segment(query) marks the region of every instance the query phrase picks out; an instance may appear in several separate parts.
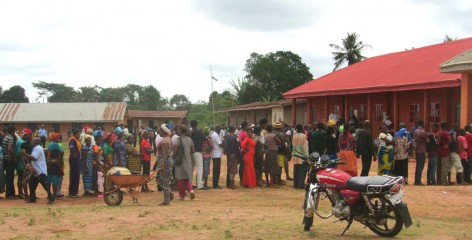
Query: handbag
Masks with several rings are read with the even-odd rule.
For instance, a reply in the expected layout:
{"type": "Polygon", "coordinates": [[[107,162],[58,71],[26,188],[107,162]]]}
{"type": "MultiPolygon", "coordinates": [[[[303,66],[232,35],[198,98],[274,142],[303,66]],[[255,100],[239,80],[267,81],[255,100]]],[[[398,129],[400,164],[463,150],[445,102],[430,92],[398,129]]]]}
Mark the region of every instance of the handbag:
{"type": "Polygon", "coordinates": [[[174,158],[174,164],[178,166],[182,164],[184,156],[185,152],[184,154],[184,149],[183,142],[181,138],[179,138],[180,142],[179,146],[179,150],[177,154],[174,158]]]}

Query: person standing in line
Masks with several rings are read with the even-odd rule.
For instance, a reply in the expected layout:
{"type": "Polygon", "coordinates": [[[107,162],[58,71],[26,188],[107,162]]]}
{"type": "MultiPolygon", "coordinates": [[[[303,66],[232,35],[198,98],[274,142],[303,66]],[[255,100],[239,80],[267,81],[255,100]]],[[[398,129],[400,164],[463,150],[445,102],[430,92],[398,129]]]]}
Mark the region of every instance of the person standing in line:
{"type": "MultiPolygon", "coordinates": [[[[236,128],[232,125],[230,125],[228,131],[229,132],[227,136],[226,137],[226,143],[225,152],[227,156],[227,177],[228,175],[227,187],[231,189],[236,189],[235,182],[235,177],[237,173],[238,175],[238,164],[240,157],[241,152],[240,151],[240,143],[239,143],[237,135],[235,133],[236,128]]],[[[242,181],[241,179],[241,183],[242,185],[242,181]]]]}
{"type": "Polygon", "coordinates": [[[414,134],[415,137],[414,142],[415,140],[416,151],[415,156],[416,154],[416,161],[415,180],[414,185],[418,185],[421,186],[425,185],[421,182],[422,177],[422,173],[424,168],[426,155],[426,147],[428,143],[429,139],[424,129],[424,122],[422,121],[418,121],[417,126],[417,127],[414,134]]]}
{"type": "Polygon", "coordinates": [[[252,188],[256,187],[256,176],[254,166],[254,159],[256,143],[254,139],[253,138],[253,131],[250,127],[246,129],[247,137],[241,143],[241,148],[244,152],[243,160],[244,162],[244,167],[242,185],[243,186],[250,188],[252,188]]]}
{"type": "Polygon", "coordinates": [[[116,135],[116,139],[113,141],[112,146],[114,150],[113,163],[114,166],[126,167],[127,165],[126,150],[126,144],[123,138],[123,131],[121,127],[116,127],[114,131],[116,135]]]}
{"type": "Polygon", "coordinates": [[[300,124],[296,124],[296,134],[292,138],[292,148],[293,146],[292,155],[292,161],[294,165],[294,174],[293,172],[294,180],[294,188],[299,189],[303,189],[305,186],[305,178],[307,173],[309,169],[309,165],[302,159],[298,156],[302,156],[308,159],[309,155],[308,150],[309,150],[305,132],[303,130],[303,126],[300,124]]]}
{"type": "MultiPolygon", "coordinates": [[[[151,157],[152,147],[148,138],[149,138],[149,131],[145,130],[142,133],[142,138],[140,144],[141,156],[143,168],[143,174],[149,176],[150,174],[150,167],[151,157]]],[[[144,183],[142,187],[142,192],[153,192],[153,190],[150,190],[147,183],[144,183]]]]}
{"type": "Polygon", "coordinates": [[[379,145],[378,154],[378,175],[390,175],[392,172],[392,166],[394,158],[394,151],[393,144],[394,146],[393,138],[388,131],[387,125],[383,124],[382,124],[380,128],[380,132],[378,138],[379,145]]]}
{"type": "Polygon", "coordinates": [[[219,186],[219,182],[221,167],[221,159],[223,152],[222,150],[223,144],[222,140],[219,135],[221,131],[221,127],[220,126],[216,126],[214,130],[210,132],[210,136],[213,143],[212,155],[213,167],[213,188],[216,189],[221,189],[223,188],[219,186]]]}
{"type": "Polygon", "coordinates": [[[132,134],[128,133],[124,134],[124,138],[126,141],[126,146],[127,160],[127,165],[128,171],[129,169],[132,174],[141,174],[141,168],[142,164],[141,155],[136,149],[133,145],[134,141],[134,137],[132,134]]]}
{"type": "Polygon", "coordinates": [[[439,125],[437,124],[433,124],[432,127],[432,132],[428,134],[428,139],[429,139],[426,147],[428,154],[428,159],[427,180],[427,185],[435,185],[437,184],[437,180],[440,180],[438,175],[438,177],[435,176],[438,174],[438,149],[439,129],[439,125]]]}
{"type": "Polygon", "coordinates": [[[394,154],[393,173],[397,176],[403,176],[405,183],[408,183],[408,164],[409,154],[408,150],[411,143],[408,139],[411,139],[410,133],[407,131],[405,123],[400,123],[399,126],[400,130],[396,132],[394,138],[394,154]]]}
{"type": "Polygon", "coordinates": [[[17,160],[15,144],[17,140],[15,134],[16,130],[14,126],[9,126],[7,134],[3,137],[2,145],[4,158],[5,178],[6,189],[6,193],[5,197],[8,199],[17,199],[18,196],[15,193],[14,180],[15,176],[16,160],[17,160]]]}
{"type": "Polygon", "coordinates": [[[450,180],[450,174],[448,174],[450,168],[450,164],[449,153],[450,155],[449,145],[451,142],[451,136],[447,130],[448,126],[447,122],[442,122],[441,125],[441,130],[439,136],[440,136],[438,142],[438,155],[440,159],[439,165],[441,169],[440,175],[438,179],[442,185],[450,185],[452,184],[450,180]]]}
{"type": "Polygon", "coordinates": [[[449,145],[449,159],[448,174],[450,177],[451,173],[451,167],[455,167],[454,168],[456,172],[456,178],[457,184],[462,184],[463,180],[463,169],[461,161],[459,154],[459,141],[458,137],[459,133],[459,128],[457,124],[454,124],[452,130],[450,131],[451,141],[449,145]]]}
{"type": "MultiPolygon", "coordinates": [[[[248,128],[248,125],[247,121],[243,121],[241,124],[239,134],[236,134],[238,138],[238,140],[240,144],[248,137],[248,133],[246,132],[248,128]]],[[[245,162],[243,158],[244,154],[243,150],[241,147],[238,161],[240,165],[239,168],[240,185],[242,186],[243,177],[245,168],[245,162]]]]}
{"type": "Polygon", "coordinates": [[[156,146],[159,154],[156,161],[156,172],[157,170],[156,181],[157,185],[162,188],[164,197],[163,201],[159,206],[168,206],[173,199],[173,195],[171,185],[173,176],[172,171],[174,163],[172,157],[171,152],[172,144],[169,135],[171,132],[169,128],[163,123],[158,130],[159,134],[162,138],[156,146]]]}
{"type": "Polygon", "coordinates": [[[278,146],[281,142],[279,138],[273,133],[273,125],[266,125],[267,134],[265,137],[265,144],[266,152],[264,162],[264,169],[266,181],[266,187],[277,187],[275,178],[279,171],[278,166],[277,158],[278,146]]]}
{"type": "Polygon", "coordinates": [[[471,184],[472,182],[471,178],[472,168],[472,136],[471,127],[470,125],[466,125],[464,129],[465,129],[466,133],[465,136],[467,143],[468,146],[467,151],[467,156],[466,167],[464,167],[464,181],[469,184],[471,184]],[[468,169],[468,171],[465,170],[468,169]]]}
{"type": "Polygon", "coordinates": [[[346,165],[338,165],[337,168],[344,171],[352,176],[357,176],[357,159],[355,151],[356,151],[356,141],[352,133],[353,129],[353,125],[346,124],[339,136],[338,140],[340,151],[338,155],[340,159],[344,159],[346,165]]]}
{"type": "Polygon", "coordinates": [[[196,184],[197,190],[202,190],[203,188],[203,161],[202,152],[203,142],[204,142],[206,138],[204,134],[197,128],[198,124],[199,123],[195,120],[191,120],[190,124],[192,129],[191,138],[194,144],[195,148],[195,152],[192,156],[192,173],[195,166],[196,168],[196,184]]]}
{"type": "Polygon", "coordinates": [[[203,143],[202,148],[203,168],[203,186],[202,190],[209,190],[208,183],[208,177],[210,172],[211,154],[213,146],[213,145],[212,141],[210,136],[209,138],[210,128],[208,127],[203,127],[203,132],[206,137],[204,142],[203,143]]]}
{"type": "Polygon", "coordinates": [[[69,142],[70,155],[69,158],[69,167],[70,171],[69,182],[69,192],[68,196],[71,198],[79,198],[78,193],[80,181],[81,152],[82,146],[79,139],[80,137],[80,132],[77,128],[72,131],[72,136],[69,142]]]}
{"type": "Polygon", "coordinates": [[[48,204],[54,203],[54,198],[50,190],[50,187],[47,181],[47,172],[46,159],[44,151],[41,145],[41,138],[34,138],[32,141],[33,145],[33,149],[31,155],[25,153],[25,155],[31,162],[33,169],[33,174],[30,179],[30,186],[29,184],[30,192],[30,198],[28,203],[36,203],[36,191],[38,184],[41,184],[47,193],[48,197],[48,204]]]}
{"type": "Polygon", "coordinates": [[[188,191],[190,195],[190,199],[195,199],[195,193],[192,187],[191,180],[193,175],[192,170],[191,155],[195,152],[195,148],[192,140],[189,136],[189,130],[186,126],[182,126],[180,132],[180,140],[175,143],[173,151],[174,159],[183,148],[183,153],[180,153],[181,157],[183,158],[181,163],[175,166],[175,173],[177,180],[177,185],[179,193],[180,200],[184,200],[186,195],[186,191],[188,191]],[[181,150],[180,145],[184,146],[181,150]]]}
{"type": "Polygon", "coordinates": [[[256,174],[256,178],[257,186],[263,186],[262,178],[263,168],[264,145],[264,136],[263,138],[261,127],[257,126],[254,129],[254,140],[256,141],[255,154],[254,166],[256,174]]]}
{"type": "Polygon", "coordinates": [[[357,156],[361,156],[362,162],[362,168],[360,176],[368,176],[371,167],[372,159],[375,161],[377,160],[377,156],[374,153],[374,146],[372,138],[371,129],[371,123],[369,120],[365,120],[362,129],[357,132],[356,139],[357,137],[356,145],[357,151],[356,149],[357,156]]]}
{"type": "Polygon", "coordinates": [[[48,134],[46,129],[45,128],[44,124],[42,124],[41,127],[38,132],[39,134],[39,136],[41,140],[41,144],[44,149],[46,146],[46,142],[48,134]]]}
{"type": "Polygon", "coordinates": [[[18,197],[20,199],[28,199],[28,193],[27,184],[25,185],[22,184],[25,171],[25,167],[27,164],[27,160],[22,154],[22,144],[25,142],[29,142],[29,147],[30,149],[28,153],[31,154],[32,145],[31,144],[32,131],[29,129],[25,128],[24,130],[23,128],[22,136],[17,140],[16,145],[16,154],[17,158],[16,169],[18,177],[17,181],[18,197]]]}
{"type": "Polygon", "coordinates": [[[456,178],[458,179],[458,184],[467,184],[464,179],[464,173],[469,172],[470,172],[470,170],[467,161],[468,163],[468,154],[467,152],[469,147],[472,147],[468,145],[466,137],[466,132],[463,128],[459,130],[458,135],[458,149],[459,155],[463,169],[463,173],[462,174],[458,173],[456,178]]]}
{"type": "Polygon", "coordinates": [[[318,122],[316,126],[316,130],[313,131],[309,138],[310,140],[310,154],[314,152],[318,152],[320,155],[324,154],[325,151],[324,140],[326,136],[326,132],[324,130],[324,125],[322,122],[318,122]]]}
{"type": "Polygon", "coordinates": [[[54,133],[51,137],[51,141],[48,145],[47,169],[48,173],[47,179],[48,183],[52,186],[52,192],[53,196],[57,199],[61,199],[60,192],[57,190],[60,190],[59,185],[61,184],[64,173],[64,162],[63,155],[64,153],[62,148],[59,144],[60,140],[59,133],[54,133]]]}
{"type": "Polygon", "coordinates": [[[81,152],[82,172],[82,178],[83,182],[84,192],[83,196],[86,197],[94,196],[94,194],[90,191],[93,191],[93,163],[95,159],[94,144],[93,146],[91,140],[91,136],[88,134],[87,133],[84,137],[85,144],[86,145],[82,146],[81,152]]]}

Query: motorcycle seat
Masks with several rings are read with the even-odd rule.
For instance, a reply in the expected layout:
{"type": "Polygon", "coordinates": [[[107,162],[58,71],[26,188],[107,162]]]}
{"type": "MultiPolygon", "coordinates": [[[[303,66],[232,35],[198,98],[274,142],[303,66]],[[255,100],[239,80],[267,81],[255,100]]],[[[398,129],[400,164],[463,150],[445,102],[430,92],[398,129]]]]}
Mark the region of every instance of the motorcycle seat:
{"type": "Polygon", "coordinates": [[[379,185],[381,186],[385,185],[392,180],[392,177],[384,176],[366,176],[362,177],[351,177],[347,182],[347,189],[361,192],[365,192],[366,191],[368,186],[371,185],[379,185]]]}

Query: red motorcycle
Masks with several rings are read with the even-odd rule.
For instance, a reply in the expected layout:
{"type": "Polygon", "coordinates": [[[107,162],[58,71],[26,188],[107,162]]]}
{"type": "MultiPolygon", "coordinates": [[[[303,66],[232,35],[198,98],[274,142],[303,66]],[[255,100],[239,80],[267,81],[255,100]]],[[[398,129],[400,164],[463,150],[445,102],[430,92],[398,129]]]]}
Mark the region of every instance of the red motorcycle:
{"type": "Polygon", "coordinates": [[[402,201],[404,190],[404,181],[403,177],[380,176],[358,177],[352,177],[344,171],[333,168],[338,164],[344,164],[338,159],[332,160],[326,155],[321,156],[316,152],[311,155],[309,159],[303,159],[311,166],[307,177],[307,183],[304,205],[304,216],[303,223],[305,231],[309,231],[313,223],[313,218],[315,214],[322,219],[327,219],[333,216],[341,221],[347,221],[348,223],[341,235],[344,235],[351,225],[354,220],[359,222],[367,227],[380,236],[385,237],[395,237],[401,230],[404,224],[406,228],[412,225],[412,221],[406,203],[402,201]]]}

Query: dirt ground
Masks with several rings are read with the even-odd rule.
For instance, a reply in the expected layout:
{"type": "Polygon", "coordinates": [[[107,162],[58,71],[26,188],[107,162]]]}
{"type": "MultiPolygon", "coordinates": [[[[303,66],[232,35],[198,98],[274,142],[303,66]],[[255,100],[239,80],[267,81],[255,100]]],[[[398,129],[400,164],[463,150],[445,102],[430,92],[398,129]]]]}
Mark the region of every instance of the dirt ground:
{"type": "MultiPolygon", "coordinates": [[[[22,200],[12,200],[0,199],[0,239],[7,239],[131,239],[302,239],[309,238],[338,239],[347,222],[335,222],[334,218],[326,220],[315,218],[314,227],[308,232],[303,231],[302,221],[303,211],[301,207],[304,194],[303,190],[296,190],[291,186],[292,182],[287,182],[286,186],[276,189],[261,187],[255,189],[221,190],[196,191],[196,200],[173,201],[171,205],[166,207],[157,206],[163,199],[162,193],[140,193],[139,204],[133,204],[130,196],[125,193],[123,203],[117,207],[108,207],[103,200],[94,197],[57,200],[53,205],[48,205],[44,190],[40,186],[36,192],[40,198],[36,204],[27,204],[22,200]]],[[[414,223],[409,229],[403,229],[396,239],[472,239],[472,186],[416,186],[408,185],[404,199],[408,204],[414,223]]],[[[378,236],[355,221],[344,237],[346,239],[377,239],[378,236]]],[[[409,161],[410,183],[414,175],[415,161],[409,161]]],[[[225,186],[225,168],[223,167],[219,185],[225,186]]],[[[68,180],[66,176],[63,186],[63,193],[67,195],[68,180]]],[[[377,166],[375,161],[372,166],[370,175],[375,175],[377,166]]],[[[152,189],[156,188],[154,180],[151,184],[152,189]]]]}

